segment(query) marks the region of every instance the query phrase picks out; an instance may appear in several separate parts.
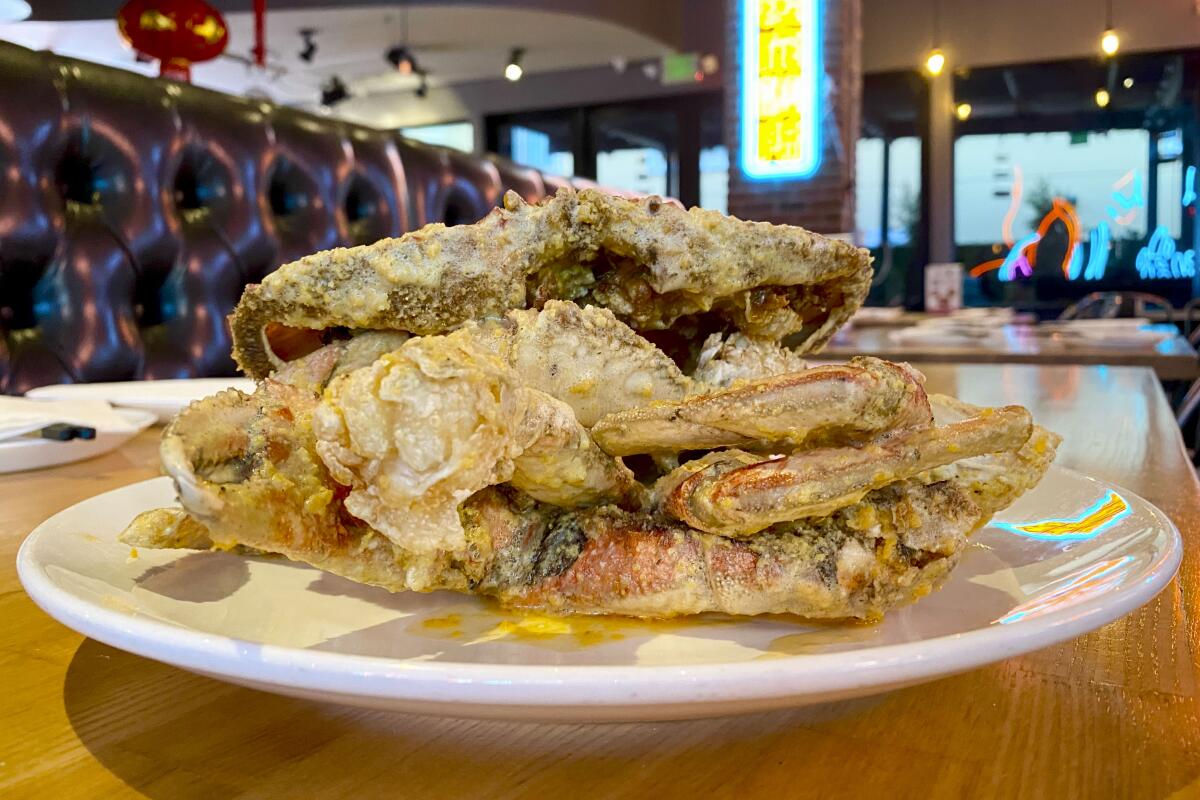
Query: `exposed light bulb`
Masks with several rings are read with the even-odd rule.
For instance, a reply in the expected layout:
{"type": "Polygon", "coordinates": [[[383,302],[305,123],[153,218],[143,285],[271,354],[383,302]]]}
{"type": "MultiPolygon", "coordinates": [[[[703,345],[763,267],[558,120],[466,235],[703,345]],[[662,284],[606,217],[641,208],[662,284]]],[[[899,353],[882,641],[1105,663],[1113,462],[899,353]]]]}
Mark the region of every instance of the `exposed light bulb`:
{"type": "Polygon", "coordinates": [[[520,80],[523,74],[523,70],[521,63],[524,53],[524,48],[515,48],[511,51],[509,60],[504,70],[504,75],[507,80],[514,82],[520,80]]]}
{"type": "Polygon", "coordinates": [[[929,74],[936,77],[941,74],[945,66],[946,58],[943,52],[939,49],[934,48],[928,55],[925,62],[926,69],[929,74]]]}
{"type": "Polygon", "coordinates": [[[956,105],[955,112],[957,118],[961,121],[966,121],[970,116],[972,112],[972,106],[968,103],[964,102],[956,105]]]}
{"type": "Polygon", "coordinates": [[[1096,105],[1102,108],[1108,107],[1110,100],[1110,95],[1107,89],[1101,88],[1096,91],[1094,97],[1096,105]]]}
{"type": "Polygon", "coordinates": [[[1114,29],[1108,29],[1103,32],[1100,41],[1101,49],[1105,55],[1112,56],[1118,52],[1120,45],[1120,40],[1118,35],[1114,29]]]}

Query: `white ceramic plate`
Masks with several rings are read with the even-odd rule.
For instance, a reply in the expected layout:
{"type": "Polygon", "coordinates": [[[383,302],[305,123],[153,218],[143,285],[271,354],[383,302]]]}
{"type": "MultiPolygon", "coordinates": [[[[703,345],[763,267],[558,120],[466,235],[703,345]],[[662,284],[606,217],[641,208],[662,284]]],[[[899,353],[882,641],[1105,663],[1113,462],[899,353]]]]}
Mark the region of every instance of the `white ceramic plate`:
{"type": "Polygon", "coordinates": [[[1162,513],[1133,494],[1067,470],[1053,467],[1042,483],[982,532],[943,588],[877,625],[810,625],[789,619],[704,617],[659,623],[587,618],[562,619],[506,613],[483,601],[447,593],[394,595],[282,560],[190,551],[142,551],[135,556],[114,537],[140,510],[172,504],[173,490],[165,477],[99,495],[53,516],[29,536],[17,557],[20,579],[35,602],[65,625],[112,646],[235,683],[296,696],[422,713],[518,719],[632,720],[696,717],[793,706],[870,694],[959,672],[1078,636],[1126,614],[1151,599],[1173,577],[1181,558],[1180,534],[1162,513]]]}
{"type": "Polygon", "coordinates": [[[50,385],[29,390],[25,396],[36,399],[68,400],[79,399],[104,399],[114,406],[147,410],[156,414],[159,422],[166,423],[192,402],[229,388],[236,388],[248,393],[255,390],[255,381],[245,378],[196,378],[143,381],[50,385]]]}
{"type": "Polygon", "coordinates": [[[29,436],[0,440],[0,474],[30,470],[80,461],[107,453],[122,445],[155,422],[157,417],[154,413],[141,410],[117,408],[116,412],[136,428],[123,432],[98,431],[96,437],[90,440],[76,439],[63,442],[29,436]]]}

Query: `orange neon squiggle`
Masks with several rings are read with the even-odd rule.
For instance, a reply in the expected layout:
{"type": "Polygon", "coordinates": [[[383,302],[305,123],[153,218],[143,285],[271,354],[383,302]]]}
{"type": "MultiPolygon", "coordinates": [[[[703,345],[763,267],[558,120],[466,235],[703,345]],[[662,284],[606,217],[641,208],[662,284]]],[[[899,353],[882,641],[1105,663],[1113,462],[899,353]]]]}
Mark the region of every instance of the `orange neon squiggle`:
{"type": "MultiPolygon", "coordinates": [[[[1065,198],[1057,197],[1052,200],[1052,208],[1043,218],[1037,230],[1040,238],[1044,238],[1052,224],[1056,221],[1061,220],[1066,228],[1068,236],[1068,245],[1061,264],[1062,274],[1069,279],[1071,258],[1078,241],[1079,221],[1073,206],[1065,198]]],[[[1030,247],[1029,257],[1030,263],[1035,263],[1037,254],[1037,242],[1030,247]]]]}
{"type": "Polygon", "coordinates": [[[1010,194],[1010,204],[1002,223],[1002,240],[1006,246],[1011,248],[1015,241],[1012,228],[1016,215],[1019,210],[1023,187],[1023,174],[1019,165],[1014,165],[1012,186],[1010,194]]]}
{"type": "Polygon", "coordinates": [[[999,268],[1004,263],[1005,259],[994,259],[980,264],[972,268],[969,272],[969,277],[978,277],[988,272],[999,268]]]}

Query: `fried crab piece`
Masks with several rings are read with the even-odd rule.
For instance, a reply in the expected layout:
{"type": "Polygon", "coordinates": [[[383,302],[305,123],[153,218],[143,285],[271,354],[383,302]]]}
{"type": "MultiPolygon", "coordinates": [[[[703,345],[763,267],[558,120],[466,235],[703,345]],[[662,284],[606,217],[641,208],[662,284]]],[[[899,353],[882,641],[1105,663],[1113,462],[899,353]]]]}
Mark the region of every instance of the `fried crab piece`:
{"type": "MultiPolygon", "coordinates": [[[[930,471],[924,478],[931,481],[952,479],[970,491],[974,500],[989,517],[1008,506],[1020,496],[1037,484],[1054,459],[1061,436],[1041,426],[1034,424],[1028,440],[1016,451],[1009,450],[958,460],[930,471]]],[[[929,396],[936,424],[940,426],[952,425],[985,413],[986,409],[945,395],[935,394],[929,396]]]]}
{"type": "Polygon", "coordinates": [[[698,530],[734,537],[748,536],[780,522],[823,516],[860,501],[868,492],[968,458],[999,453],[1017,453],[1030,440],[1034,428],[1028,411],[1018,405],[979,411],[978,415],[938,427],[931,426],[890,433],[865,446],[820,448],[762,460],[739,451],[711,454],[701,464],[686,464],[661,479],[655,493],[664,512],[698,530]]]}
{"type": "Polygon", "coordinates": [[[699,390],[696,382],[684,375],[670,358],[615,317],[611,311],[594,306],[582,307],[570,302],[548,301],[542,309],[510,311],[503,319],[469,323],[449,336],[476,339],[508,364],[524,385],[546,393],[570,406],[581,425],[589,427],[606,414],[663,400],[679,400],[699,390]]]}
{"type": "Polygon", "coordinates": [[[330,329],[397,330],[423,335],[442,333],[468,321],[561,299],[606,307],[637,331],[665,330],[684,317],[711,330],[736,330],[761,338],[794,337],[801,352],[817,351],[863,302],[872,277],[868,251],[791,226],[746,222],[698,207],[685,211],[654,196],[632,201],[592,189],[563,189],[539,205],[529,205],[513,192],[506,193],[503,205],[475,224],[448,228],[439,224],[370,245],[320,252],[283,266],[246,290],[230,318],[234,358],[247,375],[259,379],[284,365],[268,340],[272,326],[324,332],[330,329]]]}
{"type": "Polygon", "coordinates": [[[598,447],[567,404],[522,383],[514,370],[465,331],[455,335],[416,337],[370,365],[331,380],[314,415],[315,449],[335,480],[350,488],[344,502],[346,509],[400,546],[413,551],[460,550],[467,545],[457,508],[467,497],[488,486],[509,482],[539,501],[566,508],[605,503],[639,507],[644,491],[628,468],[598,447]]]}
{"type": "Polygon", "coordinates": [[[681,451],[729,447],[784,445],[790,450],[833,442],[862,441],[894,429],[931,424],[932,416],[919,373],[904,365],[866,357],[852,359],[849,364],[818,367],[795,373],[766,378],[674,402],[658,402],[609,414],[592,425],[591,434],[606,452],[621,456],[645,453],[677,453],[681,451]]]}
{"type": "Polygon", "coordinates": [[[690,373],[693,380],[711,387],[727,388],[739,381],[752,380],[805,371],[808,367],[806,361],[792,349],[770,339],[754,338],[741,333],[735,333],[725,336],[719,333],[713,333],[703,343],[696,368],[690,373]]]}
{"type": "Polygon", "coordinates": [[[302,500],[287,483],[276,482],[255,498],[281,517],[273,523],[268,515],[254,529],[232,522],[232,509],[206,527],[179,509],[161,509],[141,514],[119,538],[134,547],[214,549],[278,553],[344,577],[397,592],[448,590],[495,597],[506,606],[559,614],[611,614],[660,618],[707,612],[735,614],[790,613],[813,618],[877,618],[889,609],[919,598],[936,586],[957,562],[967,537],[983,520],[970,495],[950,481],[937,484],[899,483],[868,495],[862,502],[824,519],[778,526],[752,539],[734,540],[702,533],[648,514],[626,512],[611,506],[566,511],[539,504],[516,490],[490,486],[463,502],[459,513],[470,546],[459,552],[412,553],[347,515],[326,518],[327,527],[297,529],[285,507],[302,500]]]}

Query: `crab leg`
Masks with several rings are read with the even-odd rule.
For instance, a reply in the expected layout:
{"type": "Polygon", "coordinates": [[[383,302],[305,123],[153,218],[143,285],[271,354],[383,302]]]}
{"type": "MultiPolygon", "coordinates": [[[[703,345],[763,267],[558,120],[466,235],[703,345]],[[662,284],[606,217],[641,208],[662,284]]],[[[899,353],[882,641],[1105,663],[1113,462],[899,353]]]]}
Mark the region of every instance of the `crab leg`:
{"type": "Polygon", "coordinates": [[[942,427],[920,428],[886,437],[862,447],[824,448],[800,452],[747,465],[743,453],[732,453],[722,459],[715,459],[677,483],[667,482],[662,504],[667,513],[699,530],[730,536],[748,536],[783,521],[822,516],[857,502],[869,491],[966,458],[994,453],[1018,451],[1030,438],[1033,425],[1028,411],[1018,405],[984,410],[977,416],[942,427]]]}
{"type": "Polygon", "coordinates": [[[751,382],[734,388],[673,402],[662,402],[609,414],[591,427],[592,435],[605,451],[618,456],[723,447],[781,443],[791,449],[829,442],[860,441],[897,428],[930,425],[932,416],[919,374],[907,366],[872,358],[855,358],[848,365],[826,366],[751,382]]]}

